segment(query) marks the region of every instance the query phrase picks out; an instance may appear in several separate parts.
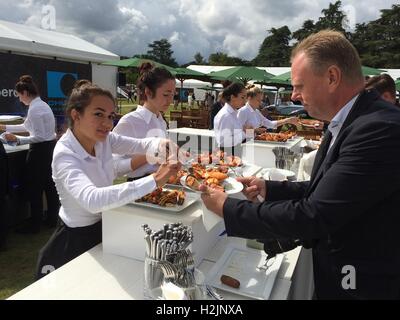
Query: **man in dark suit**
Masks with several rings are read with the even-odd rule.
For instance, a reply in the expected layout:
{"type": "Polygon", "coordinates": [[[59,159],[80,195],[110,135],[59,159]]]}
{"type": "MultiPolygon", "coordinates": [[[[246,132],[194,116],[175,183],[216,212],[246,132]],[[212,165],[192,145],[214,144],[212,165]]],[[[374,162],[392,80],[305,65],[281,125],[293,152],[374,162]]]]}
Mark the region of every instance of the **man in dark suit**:
{"type": "Polygon", "coordinates": [[[293,100],[300,100],[312,117],[329,122],[328,130],[317,154],[310,182],[277,182],[251,178],[240,179],[246,186],[244,193],[251,202],[227,198],[225,194],[201,187],[206,192],[201,196],[208,209],[224,217],[227,235],[255,239],[292,238],[313,248],[313,264],[316,299],[400,299],[400,243],[399,239],[400,215],[400,110],[381,99],[375,90],[365,91],[360,60],[355,49],[340,33],[332,31],[322,31],[303,40],[292,52],[292,68],[293,100]],[[267,199],[262,204],[256,201],[258,194],[267,199]]]}

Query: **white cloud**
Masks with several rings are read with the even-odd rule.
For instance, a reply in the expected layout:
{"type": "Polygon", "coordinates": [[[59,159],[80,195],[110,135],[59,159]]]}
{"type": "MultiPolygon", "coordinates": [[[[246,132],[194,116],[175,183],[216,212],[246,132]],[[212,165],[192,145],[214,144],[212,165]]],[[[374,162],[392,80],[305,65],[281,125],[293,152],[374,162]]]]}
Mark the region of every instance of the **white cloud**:
{"type": "MultiPolygon", "coordinates": [[[[332,0],[251,0],[99,0],[24,0],[17,3],[13,0],[1,0],[0,5],[0,19],[40,27],[42,18],[41,11],[42,6],[49,4],[56,8],[57,18],[57,31],[72,33],[120,55],[128,56],[147,52],[149,43],[165,37],[171,41],[174,56],[180,64],[193,60],[194,53],[199,52],[205,57],[217,51],[221,51],[247,59],[253,59],[257,54],[260,46],[267,34],[267,30],[287,25],[292,32],[298,29],[306,19],[317,20],[321,14],[321,10],[327,7],[332,0]]],[[[380,16],[380,9],[389,8],[396,0],[366,0],[362,2],[342,0],[343,7],[354,8],[353,22],[365,22],[376,19],[380,16]]]]}

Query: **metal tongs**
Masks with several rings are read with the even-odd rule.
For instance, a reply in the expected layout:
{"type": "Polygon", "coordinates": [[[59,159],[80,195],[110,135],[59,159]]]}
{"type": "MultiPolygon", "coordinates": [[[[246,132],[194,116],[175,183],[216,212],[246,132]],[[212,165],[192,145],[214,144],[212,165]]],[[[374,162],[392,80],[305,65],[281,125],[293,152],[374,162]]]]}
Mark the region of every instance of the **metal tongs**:
{"type": "Polygon", "coordinates": [[[256,269],[259,271],[266,271],[274,264],[276,257],[276,255],[270,256],[267,255],[267,256],[263,264],[259,265],[256,269]]]}

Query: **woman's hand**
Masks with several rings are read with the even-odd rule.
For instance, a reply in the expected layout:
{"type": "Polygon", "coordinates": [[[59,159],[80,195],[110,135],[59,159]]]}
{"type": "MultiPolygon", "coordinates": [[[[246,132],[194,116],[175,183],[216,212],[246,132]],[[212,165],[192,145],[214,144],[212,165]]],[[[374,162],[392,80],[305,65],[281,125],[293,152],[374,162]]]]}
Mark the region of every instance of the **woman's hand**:
{"type": "Polygon", "coordinates": [[[267,129],[265,128],[260,128],[262,127],[255,129],[255,133],[258,135],[262,134],[263,133],[267,132],[267,129]]]}
{"type": "Polygon", "coordinates": [[[9,133],[5,133],[3,137],[8,141],[6,142],[17,142],[18,140],[17,136],[14,136],[16,135],[9,133]]]}
{"type": "Polygon", "coordinates": [[[295,125],[297,125],[301,122],[299,122],[299,118],[297,117],[292,117],[288,118],[284,120],[286,124],[287,123],[295,125]]]}
{"type": "Polygon", "coordinates": [[[181,163],[178,162],[170,157],[167,162],[161,164],[157,171],[153,174],[157,187],[161,187],[165,185],[168,181],[171,176],[176,176],[178,171],[181,169],[181,163]]]}

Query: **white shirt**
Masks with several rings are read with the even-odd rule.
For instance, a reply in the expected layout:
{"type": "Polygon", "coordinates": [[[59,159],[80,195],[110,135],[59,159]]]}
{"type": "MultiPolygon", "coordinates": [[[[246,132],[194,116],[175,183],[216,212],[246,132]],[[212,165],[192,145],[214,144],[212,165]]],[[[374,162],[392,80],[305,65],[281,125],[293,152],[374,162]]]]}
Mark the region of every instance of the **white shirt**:
{"type": "Polygon", "coordinates": [[[70,227],[81,227],[91,225],[101,220],[101,212],[107,210],[118,207],[140,198],[156,189],[156,183],[152,175],[136,181],[113,185],[113,181],[119,173],[114,171],[114,161],[111,153],[123,154],[127,153],[134,154],[147,152],[154,154],[158,149],[160,139],[135,139],[111,133],[104,142],[97,142],[95,146],[96,157],[92,156],[86,152],[74,135],[72,131],[68,129],[55,146],[52,165],[53,178],[61,201],[60,217],[65,224],[70,227]]]}
{"type": "Polygon", "coordinates": [[[54,115],[51,109],[48,104],[43,101],[40,97],[38,97],[31,101],[29,106],[27,116],[23,124],[17,125],[6,125],[6,131],[11,132],[29,132],[30,136],[18,136],[21,144],[26,144],[37,143],[47,141],[51,141],[56,139],[56,135],[55,128],[56,128],[54,115]]]}
{"type": "Polygon", "coordinates": [[[264,117],[258,109],[254,110],[248,102],[247,104],[238,111],[238,118],[242,125],[251,126],[255,129],[263,126],[264,127],[271,129],[276,129],[277,127],[278,122],[276,121],[272,121],[264,117]]]}
{"type": "Polygon", "coordinates": [[[215,136],[216,142],[219,147],[231,147],[236,146],[241,144],[245,137],[243,126],[239,120],[238,121],[237,112],[233,107],[226,103],[222,109],[217,114],[214,119],[214,126],[215,136]]]}
{"type": "Polygon", "coordinates": [[[349,101],[333,118],[328,126],[328,130],[332,133],[332,137],[328,151],[328,153],[330,149],[333,145],[344,123],[354,104],[359,96],[360,95],[357,95],[349,101]]]}
{"type": "MultiPolygon", "coordinates": [[[[116,133],[125,136],[137,138],[159,137],[163,138],[167,137],[167,126],[165,121],[161,115],[157,117],[153,112],[142,106],[138,106],[136,110],[125,115],[121,118],[116,126],[112,131],[116,133]]],[[[136,170],[132,174],[131,165],[131,155],[115,157],[117,166],[119,171],[125,173],[130,177],[140,177],[156,171],[159,165],[154,165],[146,164],[136,170]]]]}

